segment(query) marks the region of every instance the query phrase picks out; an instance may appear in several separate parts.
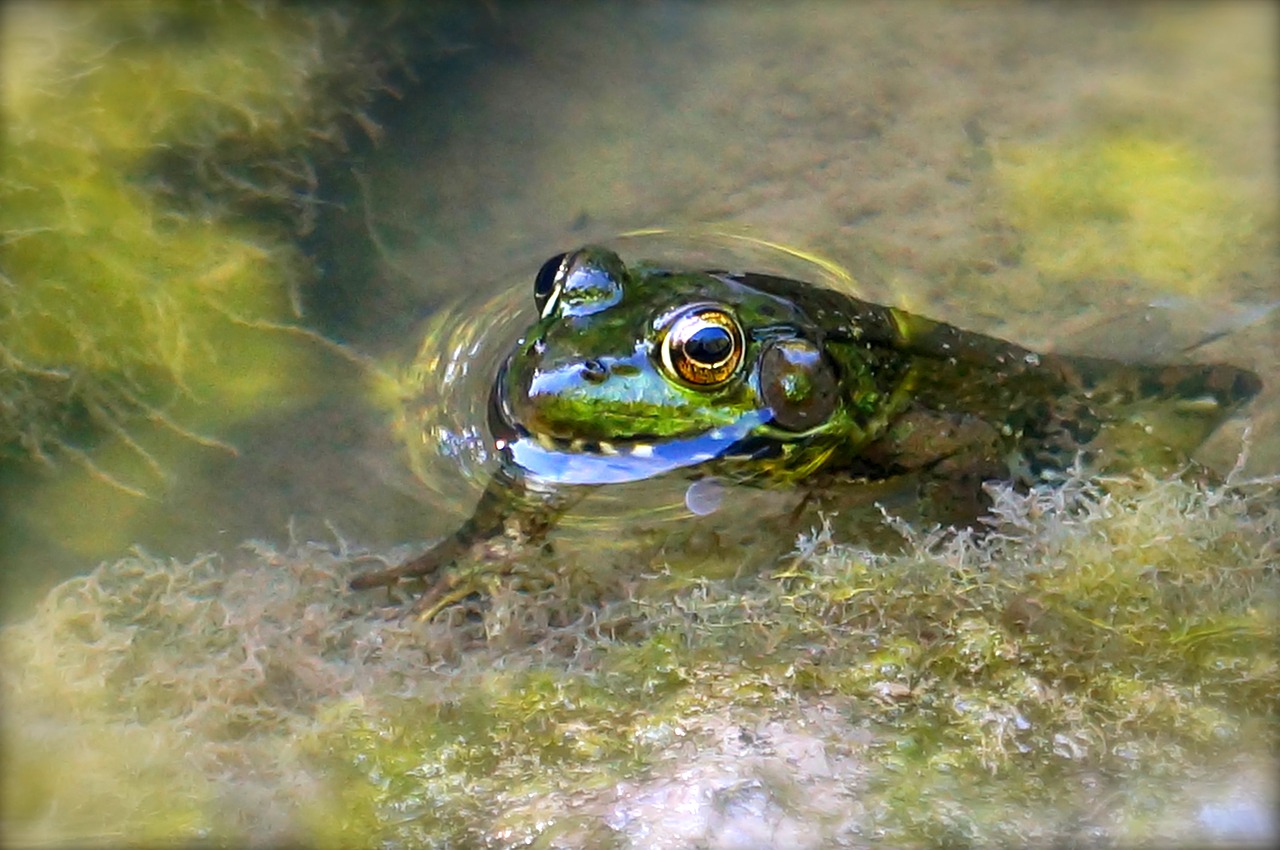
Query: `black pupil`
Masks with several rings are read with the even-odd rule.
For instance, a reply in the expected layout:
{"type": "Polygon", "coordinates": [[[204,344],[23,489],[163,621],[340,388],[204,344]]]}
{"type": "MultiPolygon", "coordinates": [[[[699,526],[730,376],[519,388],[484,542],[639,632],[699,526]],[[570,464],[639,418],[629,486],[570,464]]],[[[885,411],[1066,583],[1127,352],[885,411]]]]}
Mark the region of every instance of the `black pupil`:
{"type": "Polygon", "coordinates": [[[696,331],[689,337],[684,346],[685,355],[697,363],[710,366],[724,361],[732,352],[733,340],[727,329],[717,325],[708,325],[696,331]]]}
{"type": "Polygon", "coordinates": [[[535,300],[539,308],[543,307],[554,290],[556,284],[558,273],[566,255],[562,253],[552,257],[544,263],[537,274],[534,284],[534,292],[535,300]]]}

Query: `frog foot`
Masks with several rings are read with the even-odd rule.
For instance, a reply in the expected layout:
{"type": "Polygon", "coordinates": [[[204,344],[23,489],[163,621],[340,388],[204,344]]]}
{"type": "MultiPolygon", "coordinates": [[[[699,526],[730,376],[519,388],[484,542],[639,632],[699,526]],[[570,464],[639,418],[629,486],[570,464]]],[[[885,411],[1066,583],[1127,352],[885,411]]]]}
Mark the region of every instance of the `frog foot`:
{"type": "Polygon", "coordinates": [[[499,533],[474,540],[468,534],[457,534],[443,540],[422,554],[396,566],[359,575],[350,580],[349,587],[354,590],[393,586],[406,579],[422,579],[428,582],[427,588],[401,616],[414,618],[423,622],[431,620],[442,611],[474,594],[490,591],[498,580],[512,573],[521,556],[533,542],[515,519],[508,521],[499,533]]]}
{"type": "Polygon", "coordinates": [[[396,566],[357,575],[349,581],[348,587],[353,590],[361,590],[394,585],[403,579],[424,577],[437,573],[466,552],[466,547],[462,546],[453,538],[448,538],[420,555],[396,566]]]}
{"type": "Polygon", "coordinates": [[[442,611],[462,601],[471,595],[483,589],[482,583],[477,576],[470,575],[454,570],[448,570],[437,578],[403,615],[401,619],[411,618],[423,623],[431,621],[442,611]]]}
{"type": "Polygon", "coordinates": [[[524,548],[523,541],[499,538],[494,540],[480,541],[474,544],[471,551],[459,562],[467,565],[464,569],[456,566],[443,570],[404,614],[404,618],[412,618],[420,622],[429,622],[443,611],[475,594],[491,594],[500,580],[513,572],[524,548]]]}

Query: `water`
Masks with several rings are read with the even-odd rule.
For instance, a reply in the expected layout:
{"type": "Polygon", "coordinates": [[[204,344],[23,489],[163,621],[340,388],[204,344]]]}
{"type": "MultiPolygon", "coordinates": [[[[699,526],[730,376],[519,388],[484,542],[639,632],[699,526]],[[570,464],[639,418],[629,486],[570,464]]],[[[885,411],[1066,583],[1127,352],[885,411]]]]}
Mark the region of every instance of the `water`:
{"type": "MultiPolygon", "coordinates": [[[[386,124],[381,144],[329,174],[333,187],[358,168],[359,184],[325,210],[313,249],[324,275],[303,292],[304,324],[347,346],[344,354],[313,340],[299,341],[315,355],[296,377],[301,402],[269,406],[217,435],[238,453],[194,447],[142,499],[113,492],[75,466],[10,473],[3,489],[7,619],[27,616],[55,581],[124,555],[132,543],[184,560],[205,549],[237,554],[244,540],[317,540],[334,551],[408,549],[451,530],[467,514],[493,464],[483,426],[488,377],[533,313],[532,276],[546,257],[591,241],[615,243],[626,255],[771,271],[836,287],[1034,347],[1133,357],[1190,355],[1253,367],[1268,385],[1253,407],[1249,474],[1280,471],[1280,331],[1272,306],[1280,296],[1276,227],[1275,10],[1263,4],[759,4],[653,2],[565,8],[556,4],[501,5],[494,36],[439,61],[417,90],[378,117],[386,124]],[[830,267],[738,235],[829,258],[830,267]]],[[[650,784],[594,806],[627,824],[636,841],[655,828],[673,848],[707,824],[720,823],[725,841],[737,840],[795,800],[769,791],[722,808],[689,802],[703,820],[653,820],[652,801],[691,788],[683,762],[669,761],[650,784]]],[[[817,712],[833,766],[812,768],[826,795],[817,811],[849,814],[866,755],[851,743],[855,711],[829,710],[814,693],[768,740],[802,739],[817,712]]],[[[1214,835],[1265,841],[1258,799],[1234,792],[1226,803],[1178,809],[1214,835]]],[[[723,506],[682,486],[646,502],[648,565],[662,562],[666,521],[723,506]]],[[[440,631],[408,632],[389,626],[386,646],[404,654],[403,682],[460,657],[440,631]]],[[[743,754],[778,762],[777,754],[735,734],[699,750],[705,786],[729,795],[743,754]]],[[[573,518],[579,553],[628,506],[629,493],[601,493],[573,518]]],[[[388,686],[372,662],[355,686],[318,666],[304,701],[388,686]]],[[[715,541],[691,541],[686,551],[706,553],[706,575],[732,576],[739,561],[715,541]]],[[[1229,469],[1241,446],[1237,426],[1206,447],[1205,459],[1229,469]]],[[[325,600],[283,608],[307,629],[324,629],[325,600]]],[[[518,629],[500,651],[469,664],[520,665],[518,629]]],[[[303,671],[310,651],[292,629],[267,639],[291,646],[303,671]]],[[[760,718],[709,716],[705,728],[766,725],[760,718]]],[[[372,658],[382,639],[371,629],[355,643],[372,658]]],[[[340,564],[326,566],[326,586],[341,594],[340,564]]],[[[366,613],[373,599],[341,600],[366,613]]],[[[793,504],[759,508],[785,515],[793,504]]]]}
{"type": "MultiPolygon", "coordinates": [[[[137,544],[181,557],[247,539],[322,538],[334,533],[382,546],[442,534],[469,508],[485,460],[476,405],[494,361],[529,313],[528,286],[539,263],[550,254],[647,226],[690,235],[713,225],[817,253],[851,272],[862,295],[1045,350],[1060,348],[1147,359],[1170,356],[1276,301],[1274,72],[1264,8],[1248,4],[1069,8],[1043,3],[1019,8],[816,4],[804,9],[655,3],[579,9],[566,29],[559,11],[534,4],[504,10],[496,29],[511,39],[507,49],[468,49],[441,59],[414,98],[379,116],[387,125],[378,148],[338,167],[329,184],[351,189],[324,209],[313,248],[324,275],[303,293],[304,320],[398,381],[422,345],[470,377],[455,393],[456,375],[444,374],[431,453],[413,476],[388,423],[407,415],[368,389],[370,372],[317,348],[292,367],[297,398],[211,435],[239,451],[184,450],[171,473],[143,480],[144,499],[114,493],[73,464],[8,477],[4,537],[31,585],[7,596],[22,608],[58,579],[137,544]],[[1075,192],[1083,230],[1051,216],[1038,192],[1075,192]],[[1138,148],[1154,165],[1122,172],[1100,166],[1138,148]],[[1106,194],[1109,181],[1137,181],[1150,200],[1106,194]],[[1084,172],[1077,185],[1053,181],[1054,162],[1084,172]],[[475,338],[445,352],[441,329],[475,338]],[[1146,208],[1182,210],[1182,219],[1153,216],[1146,208]],[[1147,232],[1168,230],[1174,246],[1147,232]],[[1206,222],[1198,203],[1223,223],[1206,222]]],[[[1277,367],[1275,313],[1262,309],[1193,356],[1235,361],[1267,376],[1277,367]]],[[[1250,471],[1280,469],[1275,393],[1269,389],[1254,405],[1250,471]]],[[[672,236],[635,252],[698,263],[698,250],[672,236]]],[[[1226,429],[1205,457],[1228,467],[1239,449],[1239,430],[1226,429]]],[[[738,244],[727,252],[740,266],[766,261],[770,254],[738,244]]],[[[828,276],[801,261],[787,270],[823,284],[828,276]]]]}

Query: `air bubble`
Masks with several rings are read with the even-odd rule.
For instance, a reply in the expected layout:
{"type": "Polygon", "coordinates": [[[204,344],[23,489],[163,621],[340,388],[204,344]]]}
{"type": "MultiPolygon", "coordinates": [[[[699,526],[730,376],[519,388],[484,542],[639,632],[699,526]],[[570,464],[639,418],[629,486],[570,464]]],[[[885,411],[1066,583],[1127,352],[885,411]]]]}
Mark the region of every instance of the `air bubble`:
{"type": "Polygon", "coordinates": [[[690,512],[696,515],[703,516],[716,512],[722,504],[725,488],[723,482],[716,478],[703,478],[691,483],[685,492],[685,503],[690,512]]]}

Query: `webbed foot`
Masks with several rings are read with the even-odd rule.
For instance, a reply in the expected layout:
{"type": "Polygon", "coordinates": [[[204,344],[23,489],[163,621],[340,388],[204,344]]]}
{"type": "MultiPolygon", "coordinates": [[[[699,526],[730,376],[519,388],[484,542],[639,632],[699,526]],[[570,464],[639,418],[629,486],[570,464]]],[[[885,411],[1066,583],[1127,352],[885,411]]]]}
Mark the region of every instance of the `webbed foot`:
{"type": "Polygon", "coordinates": [[[500,470],[490,482],[469,519],[455,532],[424,553],[397,566],[355,576],[349,583],[350,589],[359,590],[395,585],[403,579],[425,579],[429,581],[427,589],[404,614],[427,622],[445,609],[476,593],[482,592],[501,577],[510,574],[518,557],[529,545],[541,542],[560,515],[582,492],[581,487],[572,494],[553,489],[532,490],[524,479],[506,470],[500,470]]]}

